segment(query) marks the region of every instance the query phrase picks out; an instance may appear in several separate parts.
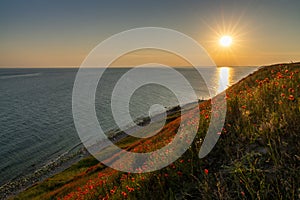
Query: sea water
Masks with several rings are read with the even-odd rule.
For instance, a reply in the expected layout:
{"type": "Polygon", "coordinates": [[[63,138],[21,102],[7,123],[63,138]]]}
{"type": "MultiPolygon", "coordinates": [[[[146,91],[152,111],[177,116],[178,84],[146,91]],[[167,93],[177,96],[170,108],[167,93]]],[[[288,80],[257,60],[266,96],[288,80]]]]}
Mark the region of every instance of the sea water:
{"type": "MultiPolygon", "coordinates": [[[[72,111],[72,92],[74,82],[78,69],[33,68],[31,69],[0,69],[0,149],[0,186],[8,182],[32,173],[51,162],[55,162],[59,157],[75,151],[83,147],[74,125],[72,111]]],[[[219,86],[221,81],[226,84],[226,87],[231,85],[257,69],[254,67],[231,67],[217,68],[205,67],[200,69],[201,75],[194,68],[175,68],[181,74],[190,82],[196,94],[199,99],[207,99],[210,97],[209,90],[214,90],[220,92],[226,88],[219,86]],[[205,76],[206,83],[203,81],[205,76]]],[[[95,107],[99,123],[105,132],[109,132],[118,128],[111,113],[111,95],[116,83],[120,78],[124,74],[130,70],[130,68],[109,68],[103,74],[98,84],[95,102],[95,107]]],[[[156,104],[160,104],[167,108],[178,105],[178,101],[174,93],[165,87],[153,84],[148,84],[140,87],[133,95],[130,102],[130,113],[133,120],[148,116],[148,112],[151,105],[156,104]]],[[[173,79],[172,74],[161,73],[160,80],[169,79],[173,79]]],[[[175,92],[186,92],[185,88],[178,86],[175,92]]],[[[103,69],[92,69],[90,76],[96,75],[93,70],[105,70],[103,69]]],[[[144,69],[146,74],[149,69],[144,69]]],[[[122,100],[122,96],[117,97],[122,100]]],[[[130,82],[135,80],[126,80],[130,82]]]]}

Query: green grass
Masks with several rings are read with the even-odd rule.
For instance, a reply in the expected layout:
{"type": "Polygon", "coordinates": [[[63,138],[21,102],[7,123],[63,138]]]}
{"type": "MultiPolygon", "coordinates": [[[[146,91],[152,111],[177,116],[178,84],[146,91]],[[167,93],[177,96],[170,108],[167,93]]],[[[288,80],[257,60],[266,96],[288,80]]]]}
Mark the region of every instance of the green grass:
{"type": "MultiPolygon", "coordinates": [[[[169,166],[155,172],[149,173],[134,174],[119,172],[104,166],[91,157],[77,163],[68,169],[24,191],[11,199],[152,199],[300,199],[300,147],[299,143],[300,123],[300,63],[294,64],[283,64],[264,67],[228,89],[227,94],[227,113],[225,125],[219,141],[211,153],[203,159],[198,159],[198,153],[201,146],[201,142],[205,135],[209,121],[210,109],[210,101],[198,104],[201,112],[199,124],[201,128],[190,148],[175,162],[169,166]]],[[[180,122],[179,116],[176,112],[168,121],[168,122],[160,133],[148,139],[137,139],[129,137],[120,141],[118,145],[126,150],[142,152],[150,151],[165,145],[167,140],[173,137],[180,122]]],[[[184,118],[184,123],[192,123],[196,113],[191,111],[184,118]]]]}

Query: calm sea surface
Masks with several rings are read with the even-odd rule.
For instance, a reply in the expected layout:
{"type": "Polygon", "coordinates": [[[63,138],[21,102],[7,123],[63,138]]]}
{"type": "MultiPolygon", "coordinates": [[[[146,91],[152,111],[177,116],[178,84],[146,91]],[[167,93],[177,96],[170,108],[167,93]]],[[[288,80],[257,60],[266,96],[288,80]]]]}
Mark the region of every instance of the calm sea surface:
{"type": "MultiPolygon", "coordinates": [[[[0,69],[0,180],[0,186],[19,177],[30,174],[49,163],[54,161],[61,156],[75,151],[82,147],[81,142],[77,134],[72,117],[72,91],[77,69],[0,69]]],[[[201,75],[209,80],[206,87],[201,77],[193,68],[177,68],[176,70],[186,77],[193,87],[199,99],[206,99],[209,97],[208,88],[219,92],[225,88],[220,87],[220,81],[229,86],[257,69],[253,67],[228,67],[216,69],[206,68],[201,68],[201,75]]],[[[178,101],[173,93],[165,87],[150,84],[143,86],[136,91],[133,95],[130,102],[130,113],[133,119],[137,119],[146,116],[151,105],[156,104],[160,104],[168,108],[177,105],[178,101]]],[[[95,104],[98,120],[104,131],[109,131],[117,128],[111,113],[110,100],[112,92],[117,80],[130,69],[128,68],[112,68],[106,70],[98,85],[95,104]]],[[[172,75],[165,73],[161,73],[161,79],[172,79],[172,75]]],[[[178,86],[178,92],[185,92],[186,88],[178,86]]],[[[150,69],[144,69],[146,74],[150,69]]],[[[96,75],[92,72],[88,76],[96,75]]],[[[118,99],[123,100],[121,95],[118,99]]],[[[95,70],[104,70],[102,69],[92,69],[95,70]]],[[[126,80],[130,82],[135,80],[126,80]]]]}

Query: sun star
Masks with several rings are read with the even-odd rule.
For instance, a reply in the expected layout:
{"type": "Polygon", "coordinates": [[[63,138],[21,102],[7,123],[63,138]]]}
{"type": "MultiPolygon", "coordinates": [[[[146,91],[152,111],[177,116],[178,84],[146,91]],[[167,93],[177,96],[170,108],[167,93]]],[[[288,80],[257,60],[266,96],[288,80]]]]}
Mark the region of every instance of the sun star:
{"type": "Polygon", "coordinates": [[[227,47],[231,46],[232,42],[232,37],[227,35],[223,36],[222,36],[219,41],[221,46],[226,47],[227,47]]]}

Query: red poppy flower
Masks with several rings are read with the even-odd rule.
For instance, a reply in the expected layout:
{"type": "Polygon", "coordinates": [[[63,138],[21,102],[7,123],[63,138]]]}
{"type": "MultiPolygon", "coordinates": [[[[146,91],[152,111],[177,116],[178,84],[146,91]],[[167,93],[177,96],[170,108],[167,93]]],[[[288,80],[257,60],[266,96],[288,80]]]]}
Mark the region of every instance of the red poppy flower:
{"type": "Polygon", "coordinates": [[[177,172],[178,176],[182,176],[182,172],[180,171],[177,172]]]}
{"type": "Polygon", "coordinates": [[[289,95],[289,100],[293,101],[295,99],[293,95],[289,95]]]}
{"type": "Polygon", "coordinates": [[[122,191],[121,193],[123,196],[123,197],[127,198],[127,196],[128,196],[126,192],[122,191]]]}
{"type": "Polygon", "coordinates": [[[294,93],[294,89],[293,88],[289,88],[288,90],[290,93],[294,93]]]}
{"type": "Polygon", "coordinates": [[[207,176],[209,172],[209,170],[208,169],[204,169],[204,172],[207,176]]]}

